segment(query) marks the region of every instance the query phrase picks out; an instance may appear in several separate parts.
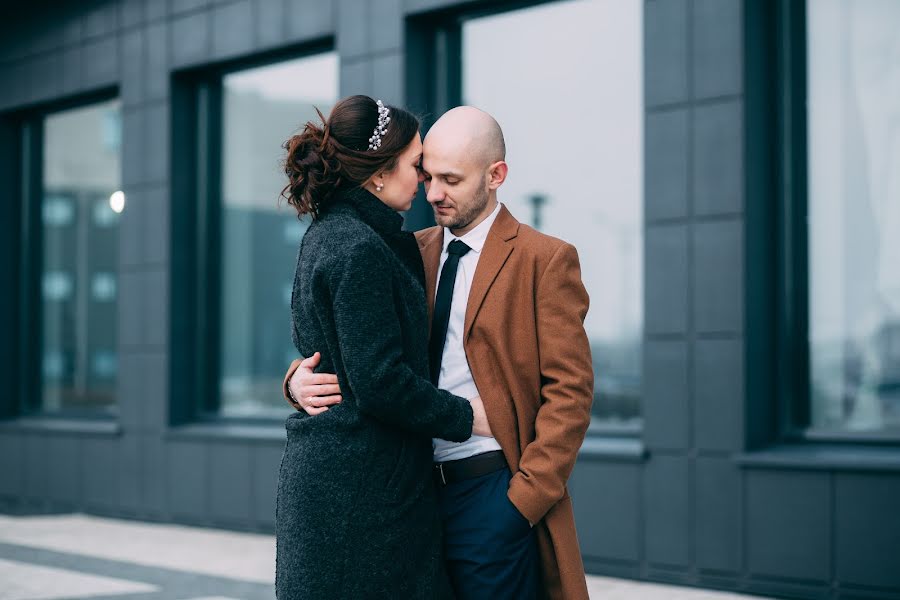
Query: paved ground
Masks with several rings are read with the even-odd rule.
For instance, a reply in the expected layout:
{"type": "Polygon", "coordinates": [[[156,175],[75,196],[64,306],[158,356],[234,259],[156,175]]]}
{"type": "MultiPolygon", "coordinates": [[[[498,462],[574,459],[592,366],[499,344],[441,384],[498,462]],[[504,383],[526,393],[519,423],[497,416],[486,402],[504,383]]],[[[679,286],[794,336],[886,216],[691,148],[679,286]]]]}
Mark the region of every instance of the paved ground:
{"type": "MultiPolygon", "coordinates": [[[[161,525],[73,514],[66,515],[19,517],[0,515],[0,600],[70,600],[90,598],[110,600],[273,600],[274,537],[263,535],[170,525],[161,525]]],[[[631,599],[650,600],[737,600],[748,596],[590,576],[589,583],[592,598],[615,600],[631,599]]]]}

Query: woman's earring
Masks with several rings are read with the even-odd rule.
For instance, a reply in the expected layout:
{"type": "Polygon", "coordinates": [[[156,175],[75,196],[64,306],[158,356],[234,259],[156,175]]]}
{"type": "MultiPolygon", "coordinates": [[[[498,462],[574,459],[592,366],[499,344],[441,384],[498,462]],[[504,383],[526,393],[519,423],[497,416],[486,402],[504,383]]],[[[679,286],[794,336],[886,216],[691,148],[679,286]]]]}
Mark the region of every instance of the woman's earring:
{"type": "Polygon", "coordinates": [[[376,184],[376,192],[381,192],[383,188],[383,184],[376,184]]]}

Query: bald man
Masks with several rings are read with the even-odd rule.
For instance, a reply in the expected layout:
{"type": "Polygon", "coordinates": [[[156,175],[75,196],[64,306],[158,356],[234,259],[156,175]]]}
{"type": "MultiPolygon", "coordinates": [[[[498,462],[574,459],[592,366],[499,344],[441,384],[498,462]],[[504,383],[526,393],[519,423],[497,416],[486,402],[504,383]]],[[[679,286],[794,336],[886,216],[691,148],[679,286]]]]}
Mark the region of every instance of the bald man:
{"type": "MultiPolygon", "coordinates": [[[[423,166],[427,195],[437,226],[416,233],[424,264],[431,325],[429,349],[433,383],[461,397],[482,397],[493,437],[474,436],[461,444],[434,439],[435,483],[439,486],[448,572],[458,598],[588,598],[572,508],[566,486],[589,423],[593,391],[593,373],[589,343],[582,324],[588,309],[588,296],[581,280],[579,262],[575,247],[519,223],[496,196],[508,173],[502,129],[490,115],[473,107],[458,107],[441,116],[424,140],[423,166]]],[[[285,378],[285,396],[296,406],[316,415],[340,400],[339,389],[331,375],[312,373],[318,355],[304,361],[294,361],[285,378]]]]}

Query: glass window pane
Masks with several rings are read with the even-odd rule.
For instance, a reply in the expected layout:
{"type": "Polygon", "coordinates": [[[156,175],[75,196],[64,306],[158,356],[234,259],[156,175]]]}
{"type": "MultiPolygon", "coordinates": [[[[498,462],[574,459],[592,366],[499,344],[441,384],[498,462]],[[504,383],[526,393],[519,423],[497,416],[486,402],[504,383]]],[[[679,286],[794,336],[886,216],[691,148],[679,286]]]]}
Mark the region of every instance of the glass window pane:
{"type": "Polygon", "coordinates": [[[118,240],[120,213],[125,209],[125,198],[121,191],[120,170],[121,111],[118,99],[47,115],[43,123],[43,200],[42,204],[43,262],[41,289],[42,323],[42,410],[49,411],[90,409],[110,412],[114,411],[117,367],[117,308],[118,240]]]}
{"type": "Polygon", "coordinates": [[[593,410],[596,422],[639,426],[643,320],[642,297],[642,171],[643,167],[642,10],[640,0],[577,0],[557,3],[469,20],[463,26],[463,102],[483,109],[495,116],[505,132],[510,173],[498,196],[519,220],[571,243],[579,250],[583,279],[592,301],[585,325],[591,342],[596,378],[593,410]]]}
{"type": "Polygon", "coordinates": [[[808,36],[808,132],[809,332],[813,428],[826,431],[900,433],[900,167],[900,3],[868,0],[817,0],[807,2],[808,36]]]}
{"type": "Polygon", "coordinates": [[[220,385],[221,413],[231,416],[283,416],[287,407],[279,391],[288,358],[297,356],[290,335],[290,295],[283,292],[291,287],[297,251],[307,224],[297,220],[294,209],[278,198],[285,181],[280,163],[284,155],[281,145],[308,121],[318,119],[314,106],[327,116],[338,96],[338,59],[336,53],[330,52],[228,74],[223,80],[222,209],[222,247],[221,378],[220,385]]]}

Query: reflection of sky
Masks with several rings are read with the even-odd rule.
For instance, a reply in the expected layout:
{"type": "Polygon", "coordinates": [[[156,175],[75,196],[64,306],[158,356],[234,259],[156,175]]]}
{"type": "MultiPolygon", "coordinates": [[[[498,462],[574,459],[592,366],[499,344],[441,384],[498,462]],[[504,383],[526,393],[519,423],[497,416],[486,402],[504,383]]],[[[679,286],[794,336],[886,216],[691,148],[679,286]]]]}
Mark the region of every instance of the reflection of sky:
{"type": "Polygon", "coordinates": [[[336,98],[338,94],[338,58],[336,53],[331,52],[278,63],[231,74],[225,77],[225,87],[235,92],[251,92],[271,101],[288,101],[298,103],[313,103],[322,98],[336,98]]]}
{"type": "Polygon", "coordinates": [[[807,2],[808,72],[808,103],[809,323],[814,425],[873,430],[900,422],[885,389],[896,382],[888,342],[898,337],[900,318],[900,171],[900,42],[900,2],[869,0],[817,0],[807,2]]]}
{"type": "Polygon", "coordinates": [[[120,171],[121,110],[119,100],[110,100],[49,114],[44,121],[44,154],[43,177],[45,189],[81,189],[109,193],[120,188],[120,171]]]}
{"type": "Polygon", "coordinates": [[[581,256],[583,279],[592,299],[586,326],[590,337],[611,340],[640,336],[642,324],[642,117],[642,3],[638,0],[573,0],[468,21],[463,27],[463,101],[486,110],[498,119],[506,137],[510,174],[498,196],[521,222],[532,224],[533,208],[527,197],[540,192],[549,198],[542,212],[542,230],[574,244],[581,256]]]}
{"type": "Polygon", "coordinates": [[[223,144],[224,193],[226,205],[251,206],[260,210],[276,210],[280,191],[286,182],[280,163],[285,155],[282,145],[290,136],[299,131],[308,120],[320,122],[313,107],[317,107],[327,116],[338,95],[338,59],[336,53],[330,52],[230,74],[224,78],[224,113],[223,144]]]}

